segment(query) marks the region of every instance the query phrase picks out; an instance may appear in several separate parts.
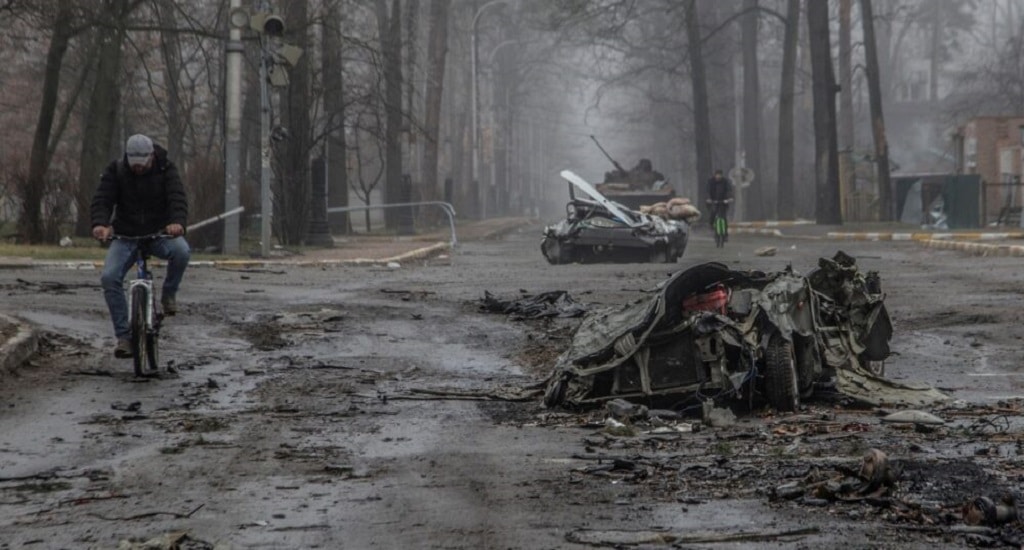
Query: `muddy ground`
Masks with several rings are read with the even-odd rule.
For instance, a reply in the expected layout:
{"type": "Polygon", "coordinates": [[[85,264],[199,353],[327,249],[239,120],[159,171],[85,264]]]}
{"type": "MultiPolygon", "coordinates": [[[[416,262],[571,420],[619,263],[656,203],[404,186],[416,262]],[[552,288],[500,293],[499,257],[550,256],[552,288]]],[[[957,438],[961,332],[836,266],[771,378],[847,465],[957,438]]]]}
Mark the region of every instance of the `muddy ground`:
{"type": "Polygon", "coordinates": [[[1014,495],[1024,477],[1022,450],[1024,264],[1013,258],[981,258],[904,243],[858,243],[735,236],[723,252],[698,233],[679,264],[547,265],[540,253],[537,227],[495,241],[463,243],[454,260],[443,258],[399,268],[338,268],[192,269],[179,296],[180,313],[163,330],[161,356],[169,371],[158,379],[136,380],[128,360],[115,360],[96,271],[35,269],[0,272],[0,311],[22,315],[45,331],[41,353],[16,375],[3,377],[0,396],[0,548],[129,548],[149,539],[180,548],[572,548],[611,547],[795,548],[948,548],[1019,545],[1024,536],[1018,522],[999,527],[966,525],[961,510],[976,497],[1014,495]],[[887,371],[892,378],[937,386],[956,400],[928,410],[948,422],[939,427],[881,423],[881,411],[856,407],[824,394],[793,415],[757,409],[731,426],[688,431],[695,419],[634,422],[629,436],[607,433],[604,411],[546,411],[531,388],[546,376],[579,319],[519,321],[479,311],[485,290],[504,298],[563,288],[590,308],[644,299],[674,269],[717,258],[741,269],[807,269],[841,249],[858,258],[861,268],[880,271],[896,333],[887,371]],[[852,496],[847,490],[871,447],[887,452],[898,480],[884,492],[852,496]],[[779,247],[776,257],[756,257],[753,250],[768,244],[779,247]]]}

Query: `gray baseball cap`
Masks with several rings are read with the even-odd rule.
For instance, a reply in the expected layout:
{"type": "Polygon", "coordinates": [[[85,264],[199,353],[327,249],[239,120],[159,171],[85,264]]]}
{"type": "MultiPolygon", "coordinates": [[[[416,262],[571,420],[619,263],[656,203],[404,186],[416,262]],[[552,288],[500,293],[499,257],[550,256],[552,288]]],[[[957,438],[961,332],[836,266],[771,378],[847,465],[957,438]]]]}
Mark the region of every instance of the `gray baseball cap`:
{"type": "Polygon", "coordinates": [[[129,165],[136,166],[145,165],[154,151],[153,142],[149,137],[141,134],[132,135],[127,141],[125,152],[129,165]]]}

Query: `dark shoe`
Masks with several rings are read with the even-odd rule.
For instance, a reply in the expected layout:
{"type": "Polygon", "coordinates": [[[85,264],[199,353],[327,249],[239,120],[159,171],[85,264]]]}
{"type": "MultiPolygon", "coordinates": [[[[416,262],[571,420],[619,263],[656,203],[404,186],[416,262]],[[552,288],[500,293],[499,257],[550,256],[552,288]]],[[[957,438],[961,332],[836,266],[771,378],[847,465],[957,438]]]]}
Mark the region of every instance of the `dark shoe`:
{"type": "Polygon", "coordinates": [[[118,339],[117,343],[114,349],[114,356],[117,358],[131,358],[133,355],[131,344],[128,339],[118,339]]]}
{"type": "Polygon", "coordinates": [[[171,316],[175,315],[177,311],[176,302],[174,297],[166,296],[162,296],[161,301],[162,309],[165,316],[171,316]]]}

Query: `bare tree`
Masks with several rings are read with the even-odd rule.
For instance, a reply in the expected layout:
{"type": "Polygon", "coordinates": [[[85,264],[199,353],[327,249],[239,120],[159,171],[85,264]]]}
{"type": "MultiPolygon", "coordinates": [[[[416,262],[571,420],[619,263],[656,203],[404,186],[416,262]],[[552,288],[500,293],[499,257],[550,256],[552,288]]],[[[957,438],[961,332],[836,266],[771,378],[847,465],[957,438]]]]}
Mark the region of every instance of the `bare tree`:
{"type": "Polygon", "coordinates": [[[760,80],[758,62],[758,31],[759,25],[758,0],[745,0],[743,5],[744,13],[741,24],[743,71],[743,146],[746,167],[750,168],[759,180],[749,186],[744,194],[745,208],[747,219],[762,219],[765,214],[763,203],[764,174],[761,169],[761,148],[762,144],[760,86],[760,80]]]}
{"type": "Polygon", "coordinates": [[[159,0],[156,5],[157,17],[162,31],[159,38],[160,42],[160,51],[163,63],[163,80],[165,92],[165,100],[168,128],[166,146],[170,159],[181,159],[187,118],[183,115],[181,91],[181,77],[180,73],[181,61],[181,46],[177,29],[176,7],[173,0],[159,0]]]}
{"type": "Polygon", "coordinates": [[[428,43],[428,63],[424,132],[425,136],[424,153],[424,177],[422,197],[425,200],[438,200],[438,169],[442,100],[444,89],[444,78],[447,54],[449,8],[450,0],[432,0],[430,11],[430,27],[428,43]]]}
{"type": "MultiPolygon", "coordinates": [[[[384,77],[385,145],[385,201],[392,203],[408,202],[409,190],[403,177],[401,136],[403,119],[402,21],[402,0],[391,0],[390,9],[386,0],[376,0],[376,9],[384,77]]],[[[391,209],[385,211],[386,225],[403,233],[412,232],[411,217],[406,209],[399,213],[391,209]]]]}
{"type": "Polygon", "coordinates": [[[854,156],[855,138],[853,99],[851,20],[852,0],[839,0],[839,26],[838,49],[839,87],[839,118],[838,122],[840,166],[840,202],[844,205],[847,196],[853,185],[855,174],[854,156]]]}
{"type": "Polygon", "coordinates": [[[875,159],[879,200],[879,211],[881,221],[889,221],[893,219],[894,209],[892,202],[892,191],[890,183],[890,171],[888,147],[882,105],[881,89],[872,6],[871,0],[861,0],[860,4],[865,46],[866,70],[869,92],[869,97],[873,135],[875,147],[875,159]]]}
{"type": "MultiPolygon", "coordinates": [[[[386,168],[386,145],[384,137],[381,131],[384,125],[381,116],[381,109],[370,109],[368,113],[361,113],[356,117],[355,132],[355,138],[352,150],[355,163],[355,179],[351,182],[353,190],[366,206],[371,206],[373,193],[381,180],[386,168]],[[375,123],[368,128],[364,127],[362,121],[368,115],[375,123]],[[373,150],[370,157],[365,150],[369,142],[373,150]]],[[[367,233],[371,231],[370,209],[366,209],[364,213],[364,226],[367,233]]]]}
{"type": "MultiPolygon", "coordinates": [[[[328,207],[348,207],[348,197],[347,145],[345,132],[346,94],[344,80],[343,43],[340,26],[342,15],[340,0],[326,0],[325,5],[325,16],[323,21],[322,56],[324,101],[326,133],[326,147],[328,183],[328,207]]],[[[330,217],[332,232],[344,234],[349,232],[350,221],[347,213],[338,213],[330,217]]]]}
{"type": "Polygon", "coordinates": [[[794,97],[796,66],[796,54],[799,34],[800,0],[787,0],[786,22],[781,73],[779,109],[778,173],[777,211],[779,219],[792,219],[794,215],[794,97]]]}
{"type": "MultiPolygon", "coordinates": [[[[712,170],[712,155],[711,144],[708,138],[711,134],[708,94],[704,62],[702,51],[699,16],[695,0],[689,0],[686,6],[686,19],[693,103],[694,133],[697,138],[693,140],[696,151],[697,182],[701,182],[712,170]]],[[[698,196],[699,204],[703,204],[707,197],[707,189],[702,185],[698,185],[698,196]]]]}
{"type": "Polygon", "coordinates": [[[832,65],[828,10],[828,2],[810,1],[807,5],[807,16],[813,80],[816,189],[817,187],[816,218],[819,224],[833,225],[842,223],[838,189],[838,163],[835,95],[837,90],[832,65]]]}
{"type": "Polygon", "coordinates": [[[87,235],[90,230],[90,218],[84,213],[89,212],[92,196],[98,184],[98,176],[109,161],[111,150],[115,148],[115,130],[120,98],[123,51],[122,47],[126,34],[127,17],[140,1],[134,0],[130,5],[128,0],[104,0],[100,16],[111,24],[111,28],[95,28],[94,38],[100,46],[95,60],[94,79],[85,117],[79,167],[79,186],[76,198],[77,209],[79,213],[76,234],[87,235]]]}
{"type": "Polygon", "coordinates": [[[36,243],[47,240],[43,215],[41,208],[43,196],[46,190],[46,176],[51,157],[49,149],[58,99],[61,69],[70,39],[74,31],[72,24],[74,15],[69,0],[60,0],[53,18],[53,28],[48,52],[40,107],[30,157],[28,174],[19,193],[22,203],[22,211],[19,220],[19,232],[27,242],[36,243]]]}
{"type": "MultiPolygon", "coordinates": [[[[300,56],[297,64],[288,70],[288,86],[283,89],[281,105],[281,119],[283,130],[275,133],[280,139],[277,143],[280,170],[275,171],[276,179],[274,193],[274,221],[283,245],[296,245],[302,243],[307,232],[311,192],[310,167],[309,158],[311,150],[311,99],[309,54],[300,56]]],[[[284,38],[290,43],[308,52],[308,18],[306,1],[286,2],[284,16],[289,25],[284,38]]]]}

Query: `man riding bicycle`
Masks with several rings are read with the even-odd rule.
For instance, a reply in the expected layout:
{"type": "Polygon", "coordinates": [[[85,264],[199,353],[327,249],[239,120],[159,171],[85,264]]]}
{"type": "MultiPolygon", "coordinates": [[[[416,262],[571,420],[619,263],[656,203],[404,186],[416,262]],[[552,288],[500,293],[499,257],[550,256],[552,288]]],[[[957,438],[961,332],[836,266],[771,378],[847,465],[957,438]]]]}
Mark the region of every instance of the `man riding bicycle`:
{"type": "MultiPolygon", "coordinates": [[[[708,202],[710,206],[709,221],[712,231],[714,231],[715,221],[719,216],[726,218],[728,213],[728,205],[733,199],[733,187],[731,181],[724,177],[723,171],[719,169],[714,172],[713,177],[708,180],[708,202]]],[[[724,237],[727,241],[727,231],[724,237]]]]}
{"type": "MultiPolygon", "coordinates": [[[[102,242],[109,241],[113,235],[136,236],[164,233],[171,237],[151,242],[149,251],[153,256],[167,261],[167,274],[162,286],[161,301],[165,315],[174,315],[177,311],[176,294],[190,259],[190,248],[184,237],[188,206],[185,191],[175,166],[167,157],[167,151],[145,135],[137,134],[127,139],[124,157],[110,163],[103,174],[91,204],[92,236],[102,242]]],[[[105,259],[101,282],[117,341],[114,351],[115,358],[128,358],[132,356],[127,302],[123,288],[123,281],[133,262],[135,249],[141,243],[131,240],[112,240],[105,259]]]]}

